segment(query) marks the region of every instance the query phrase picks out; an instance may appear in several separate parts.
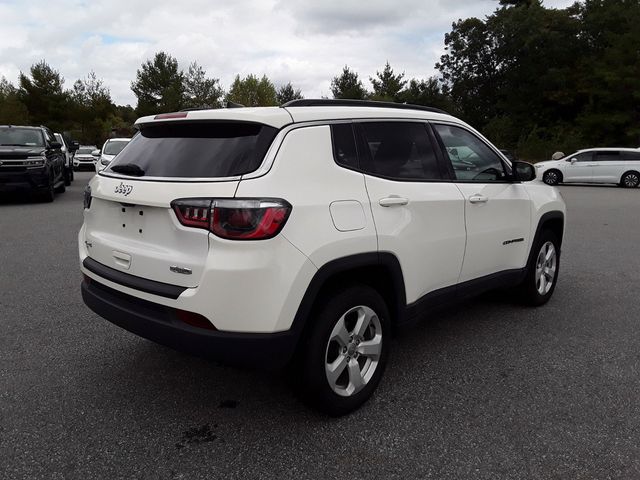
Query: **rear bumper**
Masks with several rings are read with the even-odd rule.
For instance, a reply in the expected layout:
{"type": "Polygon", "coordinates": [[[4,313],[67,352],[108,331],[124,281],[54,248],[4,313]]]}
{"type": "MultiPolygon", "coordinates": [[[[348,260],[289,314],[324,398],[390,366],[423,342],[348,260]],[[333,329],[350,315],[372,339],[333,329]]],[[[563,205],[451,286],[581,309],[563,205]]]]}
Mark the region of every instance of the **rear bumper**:
{"type": "Polygon", "coordinates": [[[83,300],[90,309],[112,323],[142,337],[172,348],[232,365],[276,369],[285,366],[293,355],[298,337],[293,331],[270,333],[239,333],[212,331],[191,326],[180,321],[174,309],[119,292],[86,277],[81,286],[83,300]]]}

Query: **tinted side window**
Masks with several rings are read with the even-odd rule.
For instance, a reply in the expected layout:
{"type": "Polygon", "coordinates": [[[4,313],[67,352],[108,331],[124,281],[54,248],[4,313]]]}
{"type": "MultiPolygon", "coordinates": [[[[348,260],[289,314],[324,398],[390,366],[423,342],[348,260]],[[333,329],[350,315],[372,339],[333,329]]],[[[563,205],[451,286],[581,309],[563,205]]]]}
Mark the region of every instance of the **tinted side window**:
{"type": "Polygon", "coordinates": [[[365,152],[362,152],[360,168],[369,174],[397,179],[418,180],[440,180],[441,177],[434,148],[429,138],[425,124],[412,122],[362,122],[360,126],[363,136],[365,152]]]}
{"type": "Polygon", "coordinates": [[[593,152],[582,152],[584,153],[579,153],[574,155],[570,157],[570,159],[574,159],[574,158],[579,162],[586,162],[593,161],[593,152]]]}
{"type": "Polygon", "coordinates": [[[58,141],[53,134],[49,130],[45,130],[47,138],[48,143],[56,142],[58,141]]]}
{"type": "Polygon", "coordinates": [[[468,181],[487,182],[503,181],[507,178],[504,165],[496,153],[480,139],[470,132],[462,128],[450,125],[434,124],[435,129],[440,137],[446,149],[456,179],[468,181]]]}
{"type": "Polygon", "coordinates": [[[617,161],[621,160],[620,152],[618,151],[598,151],[600,152],[596,152],[595,159],[595,161],[617,161]]]}
{"type": "Polygon", "coordinates": [[[335,161],[340,165],[350,168],[358,168],[358,160],[355,139],[352,126],[349,122],[342,124],[335,124],[331,126],[334,157],[335,161]]]}
{"type": "Polygon", "coordinates": [[[632,152],[622,152],[621,155],[622,156],[622,160],[629,161],[640,161],[640,150],[638,153],[632,152]]]}

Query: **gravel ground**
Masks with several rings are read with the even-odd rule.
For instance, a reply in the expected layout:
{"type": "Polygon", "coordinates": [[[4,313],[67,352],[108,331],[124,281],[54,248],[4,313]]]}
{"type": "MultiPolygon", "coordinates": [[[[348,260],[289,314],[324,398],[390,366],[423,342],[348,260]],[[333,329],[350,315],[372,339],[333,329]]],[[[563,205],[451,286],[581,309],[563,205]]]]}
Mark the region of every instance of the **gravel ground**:
{"type": "Polygon", "coordinates": [[[390,364],[376,396],[362,409],[345,418],[331,419],[309,410],[290,393],[283,375],[224,367],[167,349],[132,335],[99,318],[82,304],[75,238],[82,220],[82,191],[90,174],[77,174],[75,183],[51,205],[19,199],[0,200],[0,479],[45,479],[354,478],[520,479],[525,478],[640,478],[640,343],[638,303],[640,288],[640,191],[608,187],[561,186],[570,211],[559,283],[553,299],[543,308],[525,309],[494,294],[443,312],[394,339],[390,364]]]}

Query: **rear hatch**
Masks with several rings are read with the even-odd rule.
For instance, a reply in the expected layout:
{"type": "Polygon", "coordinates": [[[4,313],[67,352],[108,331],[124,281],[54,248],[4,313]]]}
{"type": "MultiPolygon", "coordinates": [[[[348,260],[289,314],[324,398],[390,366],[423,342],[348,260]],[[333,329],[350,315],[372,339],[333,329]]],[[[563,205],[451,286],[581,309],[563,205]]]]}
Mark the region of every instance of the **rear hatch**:
{"type": "Polygon", "coordinates": [[[171,205],[174,200],[201,198],[233,198],[241,176],[256,170],[260,165],[278,130],[272,126],[258,123],[225,121],[175,122],[142,124],[139,132],[106,169],[91,182],[91,207],[85,210],[85,244],[90,257],[101,264],[144,279],[185,287],[197,287],[201,278],[209,248],[209,232],[201,228],[193,228],[182,225],[171,205]]]}

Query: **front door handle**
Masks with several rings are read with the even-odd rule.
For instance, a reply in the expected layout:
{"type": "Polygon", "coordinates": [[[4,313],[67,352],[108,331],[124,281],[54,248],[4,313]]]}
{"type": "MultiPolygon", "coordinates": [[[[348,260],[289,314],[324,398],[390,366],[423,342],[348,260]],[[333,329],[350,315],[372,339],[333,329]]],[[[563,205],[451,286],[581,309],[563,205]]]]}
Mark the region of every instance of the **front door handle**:
{"type": "Polygon", "coordinates": [[[470,203],[474,204],[481,203],[485,203],[488,201],[488,197],[484,195],[479,194],[475,194],[470,197],[469,198],[470,203]]]}
{"type": "Polygon", "coordinates": [[[384,207],[407,205],[409,203],[408,199],[396,196],[388,196],[390,197],[386,197],[379,200],[379,204],[384,207]]]}

